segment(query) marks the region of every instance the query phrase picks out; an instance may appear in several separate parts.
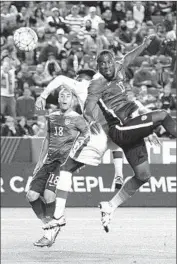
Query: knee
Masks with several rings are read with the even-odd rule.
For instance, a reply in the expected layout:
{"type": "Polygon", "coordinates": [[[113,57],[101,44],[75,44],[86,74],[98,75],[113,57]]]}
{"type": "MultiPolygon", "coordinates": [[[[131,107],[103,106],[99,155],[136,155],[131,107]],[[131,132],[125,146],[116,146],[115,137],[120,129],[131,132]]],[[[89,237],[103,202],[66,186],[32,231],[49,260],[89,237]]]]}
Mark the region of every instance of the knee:
{"type": "Polygon", "coordinates": [[[56,198],[56,194],[53,192],[47,189],[44,191],[44,199],[46,203],[50,203],[54,202],[56,198]]]}
{"type": "Polygon", "coordinates": [[[32,190],[29,190],[26,195],[26,200],[27,198],[28,202],[32,202],[37,200],[40,196],[40,194],[32,190]]]}
{"type": "Polygon", "coordinates": [[[151,175],[150,171],[145,171],[143,172],[142,172],[137,175],[136,174],[136,178],[143,182],[144,183],[148,182],[150,179],[151,175]]]}

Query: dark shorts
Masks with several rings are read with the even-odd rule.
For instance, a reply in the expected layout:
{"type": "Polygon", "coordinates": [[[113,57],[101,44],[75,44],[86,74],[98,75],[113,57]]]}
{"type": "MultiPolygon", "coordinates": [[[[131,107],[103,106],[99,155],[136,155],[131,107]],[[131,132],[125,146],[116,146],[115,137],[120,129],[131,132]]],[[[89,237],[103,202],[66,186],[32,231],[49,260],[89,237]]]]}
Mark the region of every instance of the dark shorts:
{"type": "Polygon", "coordinates": [[[153,125],[151,112],[147,114],[141,115],[132,119],[127,120],[126,124],[123,126],[115,125],[110,127],[109,131],[109,135],[113,142],[115,143],[122,148],[129,163],[132,167],[136,166],[142,163],[148,159],[148,156],[146,146],[144,140],[144,138],[152,134],[153,130],[153,125]]]}
{"type": "Polygon", "coordinates": [[[47,189],[53,192],[57,191],[56,190],[56,186],[59,175],[60,165],[61,164],[57,161],[55,161],[49,164],[44,164],[36,174],[34,175],[30,185],[30,190],[32,190],[43,195],[45,189],[47,189]]]}

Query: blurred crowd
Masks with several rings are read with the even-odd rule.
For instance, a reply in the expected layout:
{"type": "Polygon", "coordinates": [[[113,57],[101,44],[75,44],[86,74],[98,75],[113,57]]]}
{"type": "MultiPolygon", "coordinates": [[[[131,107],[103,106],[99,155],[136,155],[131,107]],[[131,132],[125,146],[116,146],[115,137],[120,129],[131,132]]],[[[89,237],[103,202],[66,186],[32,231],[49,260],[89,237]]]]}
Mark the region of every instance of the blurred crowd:
{"type": "MultiPolygon", "coordinates": [[[[35,100],[52,79],[59,75],[64,75],[72,78],[76,77],[78,71],[82,69],[96,69],[96,56],[103,49],[110,49],[119,58],[142,43],[145,36],[156,34],[156,38],[144,52],[131,63],[126,72],[126,84],[130,101],[135,97],[150,109],[163,108],[175,115],[176,111],[176,2],[171,1],[167,2],[154,1],[142,2],[138,1],[126,2],[121,1],[117,2],[103,1],[80,2],[34,1],[7,1],[1,3],[1,136],[44,136],[45,116],[35,112],[35,100]],[[14,44],[13,34],[16,29],[27,26],[31,27],[38,34],[38,44],[36,50],[29,52],[24,52],[17,49],[14,44]]],[[[52,101],[47,104],[48,112],[55,107],[52,101]]],[[[164,131],[159,131],[160,135],[164,135],[164,131]]]]}

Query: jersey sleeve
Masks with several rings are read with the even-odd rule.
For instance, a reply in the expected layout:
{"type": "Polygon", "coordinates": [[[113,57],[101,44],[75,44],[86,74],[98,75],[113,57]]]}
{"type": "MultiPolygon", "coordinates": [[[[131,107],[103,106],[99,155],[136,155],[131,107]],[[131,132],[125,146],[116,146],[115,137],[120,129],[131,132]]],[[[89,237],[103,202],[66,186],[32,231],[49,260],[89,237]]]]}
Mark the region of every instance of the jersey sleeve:
{"type": "Polygon", "coordinates": [[[75,123],[77,129],[80,133],[80,137],[87,138],[90,134],[89,127],[86,121],[83,116],[78,116],[75,123]]]}
{"type": "Polygon", "coordinates": [[[90,123],[93,121],[95,121],[94,118],[94,112],[96,111],[97,103],[101,97],[102,95],[102,84],[103,82],[101,78],[97,78],[99,79],[93,79],[90,83],[90,84],[88,88],[88,93],[86,101],[84,107],[84,116],[86,120],[90,123]]]}
{"type": "Polygon", "coordinates": [[[62,75],[60,75],[50,82],[43,92],[41,93],[41,97],[46,99],[49,95],[52,92],[62,85],[66,86],[71,89],[74,90],[78,82],[72,79],[62,75]]]}
{"type": "Polygon", "coordinates": [[[78,116],[75,123],[77,129],[80,133],[72,148],[70,152],[70,156],[72,157],[76,157],[78,152],[79,154],[80,152],[88,143],[90,139],[90,131],[85,119],[81,116],[78,116]]]}

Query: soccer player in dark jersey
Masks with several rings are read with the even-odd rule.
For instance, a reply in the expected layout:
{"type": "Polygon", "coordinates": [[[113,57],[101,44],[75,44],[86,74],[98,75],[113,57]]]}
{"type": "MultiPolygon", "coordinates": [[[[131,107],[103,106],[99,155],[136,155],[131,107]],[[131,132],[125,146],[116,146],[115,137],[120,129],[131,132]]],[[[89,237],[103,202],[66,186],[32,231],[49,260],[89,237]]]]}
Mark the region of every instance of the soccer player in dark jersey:
{"type": "MultiPolygon", "coordinates": [[[[79,141],[80,137],[83,144],[88,142],[90,137],[90,132],[87,124],[84,118],[73,110],[73,105],[74,95],[70,89],[63,87],[59,93],[58,101],[61,108],[48,115],[48,126],[46,138],[44,139],[39,160],[34,171],[33,178],[28,192],[27,193],[27,198],[32,207],[33,210],[38,218],[45,224],[52,218],[55,209],[56,189],[57,179],[61,165],[66,161],[69,156],[69,153],[76,139],[79,141]]],[[[36,246],[50,246],[52,242],[51,238],[56,236],[60,229],[60,226],[53,229],[45,231],[45,235],[38,241],[33,244],[36,246]]],[[[59,184],[64,192],[66,185],[71,186],[71,178],[65,178],[63,182],[59,184]]],[[[63,226],[65,223],[64,218],[63,220],[63,226]]]]}
{"type": "Polygon", "coordinates": [[[148,156],[145,143],[144,138],[150,135],[157,126],[161,125],[174,137],[176,137],[176,123],[168,113],[164,110],[152,111],[139,116],[137,105],[132,101],[128,100],[124,86],[124,70],[151,42],[155,37],[154,35],[145,38],[143,43],[135,49],[125,55],[122,59],[117,61],[112,53],[107,50],[101,52],[97,59],[99,73],[102,75],[92,80],[88,89],[88,96],[85,105],[85,119],[89,122],[91,131],[96,133],[100,129],[93,117],[96,104],[98,103],[103,112],[109,126],[109,135],[113,142],[120,146],[123,150],[128,161],[134,172],[134,176],[125,182],[120,190],[113,198],[110,202],[104,202],[100,203],[102,218],[102,223],[105,230],[107,233],[109,230],[109,225],[112,215],[116,208],[134,194],[142,185],[148,181],[151,175],[150,172],[148,160],[148,156]]]}

